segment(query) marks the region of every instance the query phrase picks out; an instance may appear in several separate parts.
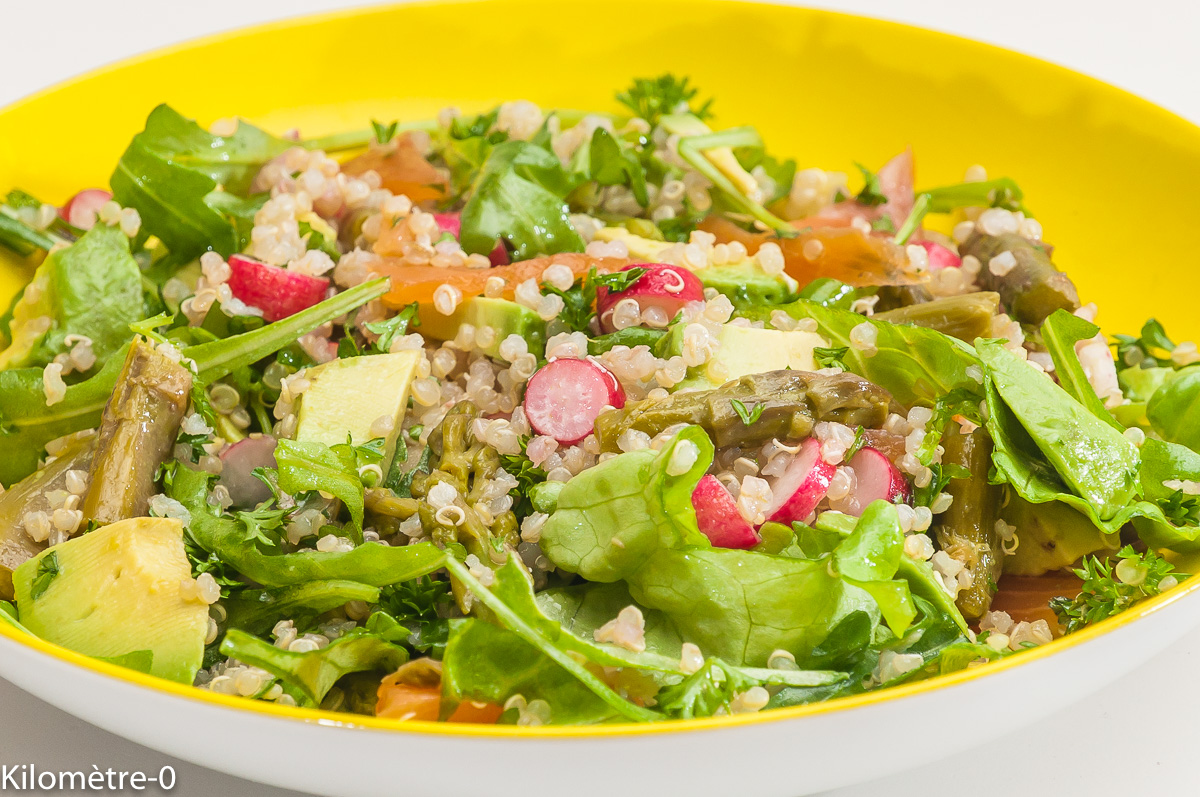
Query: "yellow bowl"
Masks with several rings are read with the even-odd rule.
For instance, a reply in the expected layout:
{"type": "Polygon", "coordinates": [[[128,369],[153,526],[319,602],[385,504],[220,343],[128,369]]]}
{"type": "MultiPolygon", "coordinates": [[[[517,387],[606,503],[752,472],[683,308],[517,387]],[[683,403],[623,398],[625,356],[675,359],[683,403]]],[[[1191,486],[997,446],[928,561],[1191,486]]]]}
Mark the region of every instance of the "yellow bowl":
{"type": "MultiPolygon", "coordinates": [[[[0,186],[20,187],[56,203],[83,187],[105,185],[117,158],[153,106],[164,101],[204,123],[237,114],[276,132],[298,127],[308,136],[364,127],[369,119],[427,119],[448,104],[480,110],[507,98],[528,98],[546,107],[616,109],[611,95],[631,78],[669,71],[688,76],[715,102],[718,126],[755,124],[774,153],[796,157],[800,165],[852,171],[854,161],[876,165],[909,144],[917,153],[919,187],[957,182],[972,163],[1017,180],[1056,250],[1056,259],[1099,306],[1105,332],[1134,331],[1152,314],[1179,338],[1198,331],[1188,305],[1199,287],[1188,239],[1200,177],[1200,130],[1162,109],[1100,82],[1009,51],[925,30],[828,12],[711,0],[501,0],[410,4],[310,17],[216,36],[123,61],[37,94],[0,111],[0,186]]],[[[1132,612],[1025,655],[926,683],[825,704],[740,717],[650,726],[532,729],[409,724],[311,711],[291,711],[169,684],[27,639],[0,623],[0,673],[51,702],[118,733],[200,763],[277,783],[359,795],[391,792],[405,749],[436,777],[402,766],[414,792],[473,793],[479,772],[504,773],[509,755],[533,762],[564,784],[578,755],[622,755],[623,771],[660,776],[618,781],[630,793],[691,789],[697,796],[738,788],[730,756],[752,756],[762,794],[794,794],[878,775],[962,748],[1036,718],[1131,668],[1200,619],[1191,581],[1132,612]],[[335,776],[306,768],[303,750],[339,748],[355,758],[335,776]],[[960,730],[968,701],[987,701],[993,719],[960,730]],[[182,723],[210,727],[223,744],[174,730],[182,723]],[[888,745],[894,739],[937,735],[940,745],[888,745]],[[455,766],[468,750],[477,767],[455,766]],[[809,751],[803,766],[794,767],[796,750],[809,751]],[[363,760],[371,748],[387,765],[363,760]],[[290,760],[297,775],[281,775],[290,760]]],[[[0,272],[0,300],[12,295],[29,273],[14,261],[0,272]]],[[[583,795],[612,789],[602,776],[570,779],[583,795]]],[[[493,777],[496,794],[518,793],[529,776],[493,777]]]]}

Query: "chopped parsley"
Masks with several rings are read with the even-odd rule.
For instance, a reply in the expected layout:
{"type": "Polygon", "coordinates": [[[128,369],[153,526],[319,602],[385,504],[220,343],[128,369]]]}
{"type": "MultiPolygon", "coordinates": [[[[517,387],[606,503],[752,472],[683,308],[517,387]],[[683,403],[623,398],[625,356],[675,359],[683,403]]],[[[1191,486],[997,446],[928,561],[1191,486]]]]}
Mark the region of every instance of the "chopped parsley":
{"type": "Polygon", "coordinates": [[[814,361],[821,368],[839,368],[846,370],[844,359],[850,348],[846,347],[836,347],[832,348],[816,347],[813,350],[814,361]]]}
{"type": "Polygon", "coordinates": [[[1058,597],[1051,600],[1049,604],[1068,634],[1094,623],[1116,615],[1136,604],[1175,586],[1186,574],[1176,573],[1172,564],[1151,551],[1139,553],[1130,545],[1126,545],[1116,554],[1116,560],[1102,560],[1095,556],[1085,557],[1080,568],[1073,571],[1084,581],[1079,595],[1072,599],[1058,597]]]}
{"type": "Polygon", "coordinates": [[[878,175],[856,161],[855,165],[863,176],[864,186],[856,197],[856,201],[863,205],[870,206],[876,206],[884,204],[888,201],[887,197],[883,194],[881,185],[878,175]]]}
{"type": "Polygon", "coordinates": [[[635,115],[645,120],[653,127],[663,115],[675,113],[689,112],[701,120],[711,118],[712,97],[697,106],[693,106],[692,102],[698,93],[698,89],[691,87],[687,77],[677,78],[669,72],[656,78],[636,78],[630,88],[615,95],[618,102],[630,109],[635,115]]]}
{"type": "Polygon", "coordinates": [[[41,597],[47,590],[53,581],[62,571],[55,551],[51,551],[38,562],[31,588],[30,597],[35,600],[41,597]]]}
{"type": "Polygon", "coordinates": [[[371,125],[375,135],[376,141],[381,145],[389,143],[395,136],[399,125],[399,121],[393,121],[386,125],[371,119],[371,125]]]}

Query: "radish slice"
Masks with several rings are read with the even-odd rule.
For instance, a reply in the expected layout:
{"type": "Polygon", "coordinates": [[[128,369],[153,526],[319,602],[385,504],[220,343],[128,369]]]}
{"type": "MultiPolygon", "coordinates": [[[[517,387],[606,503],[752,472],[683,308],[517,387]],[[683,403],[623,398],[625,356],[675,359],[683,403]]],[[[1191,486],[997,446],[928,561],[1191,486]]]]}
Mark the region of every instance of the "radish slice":
{"type": "Polygon", "coordinates": [[[928,255],[929,267],[932,272],[945,268],[956,268],[961,267],[962,261],[960,257],[947,247],[932,241],[924,240],[913,242],[925,248],[928,255]]]}
{"type": "Polygon", "coordinates": [[[443,213],[439,214],[432,214],[440,232],[448,232],[457,239],[461,231],[461,221],[460,214],[456,213],[443,213]]]}
{"type": "Polygon", "coordinates": [[[572,445],[581,441],[593,432],[595,420],[606,406],[621,408],[625,403],[624,392],[609,371],[592,361],[557,357],[534,373],[528,383],[524,399],[524,409],[530,425],[538,434],[550,436],[563,445],[572,445]]]}
{"type": "Polygon", "coordinates": [[[717,547],[740,549],[749,549],[758,544],[761,538],[751,525],[739,514],[735,499],[714,475],[707,474],[700,481],[694,490],[691,498],[700,531],[717,547]]]}
{"type": "Polygon", "coordinates": [[[837,467],[826,462],[820,458],[820,444],[815,438],[809,438],[784,472],[772,485],[773,499],[765,514],[768,520],[789,525],[794,522],[806,522],[826,494],[837,467]]]}
{"type": "Polygon", "coordinates": [[[852,457],[848,464],[854,470],[856,478],[856,488],[843,504],[843,511],[854,516],[860,516],[867,506],[873,502],[880,499],[895,503],[907,503],[911,498],[911,489],[906,478],[882,452],[870,447],[864,447],[852,457]]]}
{"type": "Polygon", "coordinates": [[[328,280],[292,271],[240,255],[232,255],[228,261],[231,271],[228,283],[233,295],[247,305],[261,309],[265,320],[271,322],[290,316],[322,301],[329,286],[328,280]]]}
{"type": "MultiPolygon", "coordinates": [[[[461,215],[457,213],[432,214],[440,232],[448,232],[456,238],[460,238],[461,230],[461,215]]],[[[509,265],[510,259],[507,250],[502,242],[498,242],[496,246],[488,256],[492,266],[509,265]]]]}
{"type": "Polygon", "coordinates": [[[273,468],[277,466],[274,454],[276,439],[268,435],[259,435],[246,438],[225,448],[220,455],[222,470],[217,483],[226,487],[235,506],[252,508],[272,497],[272,493],[265,483],[253,475],[253,470],[258,467],[273,468]]]}
{"type": "Polygon", "coordinates": [[[99,209],[113,198],[111,192],[101,189],[86,189],[71,197],[59,210],[59,216],[65,221],[75,227],[85,230],[90,230],[96,222],[99,209]]]}
{"type": "Polygon", "coordinates": [[[612,314],[618,302],[626,298],[636,300],[641,312],[653,307],[661,308],[668,322],[690,301],[704,301],[703,286],[699,279],[687,268],[670,265],[645,263],[626,266],[622,271],[639,268],[648,270],[626,290],[612,293],[604,285],[597,289],[597,310],[602,328],[607,332],[615,331],[612,321],[612,314]]]}

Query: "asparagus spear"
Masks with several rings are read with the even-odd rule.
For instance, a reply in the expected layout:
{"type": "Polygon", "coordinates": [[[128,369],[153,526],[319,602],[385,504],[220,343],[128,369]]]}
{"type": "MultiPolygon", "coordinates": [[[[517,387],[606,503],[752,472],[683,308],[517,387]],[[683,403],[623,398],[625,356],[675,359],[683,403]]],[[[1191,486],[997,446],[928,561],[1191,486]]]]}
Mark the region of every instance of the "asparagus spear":
{"type": "Polygon", "coordinates": [[[816,421],[836,421],[852,426],[878,428],[886,418],[891,396],[883,389],[851,373],[831,375],[785,370],[745,376],[713,390],[677,393],[660,400],[631,402],[625,408],[604,413],[596,420],[596,434],[604,451],[617,451],[617,437],[630,428],[654,436],[670,426],[681,423],[701,425],[720,447],[771,438],[792,439],[807,437],[816,421]],[[735,399],[753,420],[746,422],[736,410],[735,399]]]}
{"type": "Polygon", "coordinates": [[[46,541],[34,541],[26,527],[26,518],[32,513],[40,512],[51,518],[55,508],[50,501],[50,492],[67,489],[67,471],[87,471],[93,458],[96,441],[95,434],[83,434],[75,437],[61,454],[43,468],[28,476],[0,496],[0,598],[12,599],[14,595],[11,577],[12,570],[46,548],[46,541]]]}
{"type": "Polygon", "coordinates": [[[898,324],[911,324],[932,329],[947,335],[972,343],[977,337],[990,337],[992,318],[999,313],[999,293],[988,291],[934,299],[927,302],[898,308],[874,314],[874,318],[898,324]]]}
{"type": "Polygon", "coordinates": [[[988,290],[998,292],[1010,315],[1024,323],[1039,325],[1058,308],[1072,312],[1080,307],[1077,290],[1067,275],[1056,268],[1044,246],[1012,233],[995,236],[976,232],[960,248],[961,254],[975,256],[982,266],[978,279],[981,286],[988,290]],[[995,274],[990,267],[991,259],[1005,252],[1011,253],[1016,264],[995,274]]]}
{"type": "Polygon", "coordinates": [[[999,513],[1000,486],[988,483],[992,444],[986,432],[980,428],[968,434],[960,434],[956,425],[952,424],[943,441],[944,448],[943,463],[959,465],[971,471],[968,478],[951,480],[946,490],[954,498],[951,507],[942,516],[935,532],[942,549],[965,564],[972,577],[971,585],[959,593],[956,603],[965,618],[972,619],[982,616],[990,607],[1000,573],[1003,556],[1000,537],[994,529],[999,513]]]}
{"type": "Polygon", "coordinates": [[[180,424],[187,409],[192,380],[190,372],[139,338],[131,344],[115,389],[102,415],[96,454],[90,470],[90,489],[82,507],[85,519],[105,524],[146,514],[150,497],[155,493],[155,472],[172,451],[180,424]]]}

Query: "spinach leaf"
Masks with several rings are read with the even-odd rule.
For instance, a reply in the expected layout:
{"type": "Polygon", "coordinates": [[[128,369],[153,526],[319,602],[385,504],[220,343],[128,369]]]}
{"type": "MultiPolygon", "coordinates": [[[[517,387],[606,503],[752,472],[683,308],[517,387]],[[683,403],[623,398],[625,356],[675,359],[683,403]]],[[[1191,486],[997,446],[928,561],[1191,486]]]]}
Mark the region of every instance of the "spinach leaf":
{"type": "Polygon", "coordinates": [[[1073,398],[1099,418],[1120,431],[1124,431],[1106,408],[1091,385],[1076,353],[1076,343],[1094,338],[1100,331],[1097,326],[1060,308],[1048,317],[1041,328],[1043,339],[1053,361],[1060,386],[1073,398]]]}
{"type": "Polygon", "coordinates": [[[1195,497],[1189,496],[1186,502],[1181,490],[1166,484],[1174,480],[1187,481],[1200,481],[1200,455],[1191,449],[1174,443],[1147,439],[1141,449],[1142,467],[1139,475],[1141,491],[1146,500],[1138,505],[1143,511],[1132,520],[1140,538],[1150,547],[1185,552],[1200,550],[1200,530],[1195,511],[1195,497]]]}
{"type": "Polygon", "coordinates": [[[1152,394],[1146,406],[1146,415],[1152,429],[1165,440],[1183,445],[1195,451],[1200,451],[1200,407],[1200,366],[1193,365],[1179,370],[1152,394]]]}
{"type": "Polygon", "coordinates": [[[222,654],[268,671],[284,685],[284,689],[303,707],[317,707],[340,678],[350,673],[378,670],[393,671],[409,660],[407,650],[363,629],[354,629],[323,648],[303,653],[283,650],[255,636],[230,628],[220,646],[222,654]]]}
{"type": "Polygon", "coordinates": [[[269,160],[293,145],[242,122],[233,136],[214,136],[164,104],[151,111],[144,130],[133,138],[110,180],[115,199],[123,205],[138,209],[145,230],[157,236],[177,258],[190,258],[211,248],[227,256],[241,249],[248,231],[244,222],[248,208],[240,203],[239,195],[247,191],[255,174],[269,160]]]}
{"type": "MultiPolygon", "coordinates": [[[[989,426],[994,441],[1015,437],[1008,422],[1009,414],[1017,420],[1025,435],[1021,443],[1032,442],[1041,455],[1033,459],[998,444],[992,458],[997,467],[1020,492],[1041,461],[1049,462],[1055,476],[1088,505],[1092,513],[1104,522],[1115,518],[1129,503],[1134,494],[1139,464],[1138,449],[1111,425],[1092,414],[1062,388],[995,341],[978,341],[979,356],[986,366],[989,398],[989,426]],[[1009,413],[998,406],[1002,400],[1009,413]]],[[[1050,484],[1049,475],[1043,471],[1035,475],[1050,484]]],[[[1022,496],[1034,503],[1043,502],[1029,497],[1022,492],[1022,496]]]]}
{"type": "Polygon", "coordinates": [[[565,197],[576,186],[554,154],[529,142],[509,141],[496,146],[488,155],[470,189],[470,197],[462,211],[460,240],[464,249],[471,253],[487,254],[502,239],[517,261],[539,255],[583,251],[585,244],[570,222],[565,197]]]}

